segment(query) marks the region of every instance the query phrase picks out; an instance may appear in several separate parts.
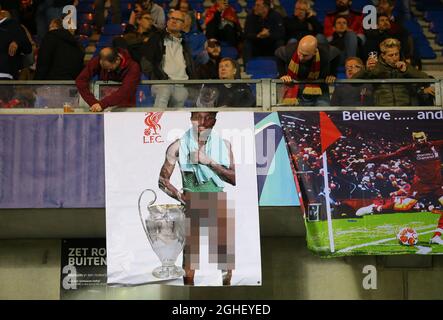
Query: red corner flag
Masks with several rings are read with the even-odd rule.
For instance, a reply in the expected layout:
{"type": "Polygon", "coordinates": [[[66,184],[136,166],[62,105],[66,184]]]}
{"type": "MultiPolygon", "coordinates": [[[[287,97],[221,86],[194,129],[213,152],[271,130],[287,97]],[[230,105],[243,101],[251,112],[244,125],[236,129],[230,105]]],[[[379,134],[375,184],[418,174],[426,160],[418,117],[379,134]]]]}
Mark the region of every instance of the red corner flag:
{"type": "Polygon", "coordinates": [[[325,112],[320,112],[320,127],[321,143],[322,153],[324,153],[328,147],[332,144],[342,136],[341,132],[340,132],[325,112]]]}

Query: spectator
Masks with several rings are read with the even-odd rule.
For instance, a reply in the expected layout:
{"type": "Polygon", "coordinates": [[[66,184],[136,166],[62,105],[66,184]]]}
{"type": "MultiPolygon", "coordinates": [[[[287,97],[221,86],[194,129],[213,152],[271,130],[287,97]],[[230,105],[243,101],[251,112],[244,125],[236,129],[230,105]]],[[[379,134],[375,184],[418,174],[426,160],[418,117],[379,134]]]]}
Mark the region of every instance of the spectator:
{"type": "MultiPolygon", "coordinates": [[[[337,84],[333,93],[331,100],[331,106],[373,106],[372,91],[372,86],[369,84],[351,84],[347,83],[345,84],[337,84]]],[[[348,57],[345,62],[345,66],[346,78],[349,79],[356,73],[365,68],[361,59],[357,57],[348,57]]]]}
{"type": "MultiPolygon", "coordinates": [[[[209,85],[203,85],[196,103],[197,107],[204,107],[208,108],[213,107],[255,107],[255,98],[248,84],[240,83],[235,83],[233,84],[209,85]]],[[[226,80],[240,79],[240,69],[235,60],[228,58],[224,58],[220,60],[218,72],[219,74],[219,79],[226,80]]]]}
{"type": "Polygon", "coordinates": [[[204,50],[205,44],[207,39],[203,32],[196,30],[192,30],[192,19],[190,15],[184,12],[184,22],[182,30],[182,36],[185,41],[191,50],[192,58],[197,60],[197,56],[204,50]]]}
{"type": "Polygon", "coordinates": [[[196,17],[197,13],[193,10],[188,0],[180,0],[174,8],[176,10],[182,11],[186,15],[190,18],[190,20],[189,31],[185,26],[185,32],[195,32],[199,31],[202,32],[202,30],[199,22],[196,17]]]}
{"type": "Polygon", "coordinates": [[[32,53],[32,46],[24,30],[16,20],[10,18],[9,12],[4,10],[0,10],[0,79],[17,79],[18,73],[22,66],[23,56],[32,53]]]}
{"type": "Polygon", "coordinates": [[[407,59],[411,59],[411,49],[408,40],[408,33],[405,29],[398,25],[394,30],[392,27],[391,21],[386,13],[382,13],[377,16],[377,29],[373,30],[365,30],[366,41],[363,47],[362,59],[363,58],[365,62],[370,52],[376,52],[380,53],[380,43],[384,40],[388,38],[395,38],[399,40],[401,44],[402,51],[401,52],[401,56],[407,59]]]}
{"type": "Polygon", "coordinates": [[[385,1],[387,0],[373,0],[374,5],[377,6],[381,3],[381,5],[378,9],[378,13],[383,12],[380,10],[387,6],[391,7],[390,10],[392,12],[395,10],[398,14],[397,13],[396,19],[400,22],[411,19],[412,15],[411,14],[411,5],[410,0],[401,0],[396,2],[395,0],[385,1]]]}
{"type": "Polygon", "coordinates": [[[18,19],[19,19],[19,15],[20,7],[21,4],[20,1],[14,0],[0,0],[0,9],[3,10],[8,11],[11,16],[11,18],[18,19]]]}
{"type": "Polygon", "coordinates": [[[90,111],[95,112],[100,112],[107,108],[112,106],[125,107],[134,107],[136,104],[136,89],[140,79],[140,68],[138,64],[132,60],[127,50],[106,47],[101,50],[99,55],[91,59],[87,65],[76,79],[76,84],[79,92],[82,97],[90,107],[90,111]],[[117,81],[122,83],[117,90],[100,100],[96,99],[89,89],[89,83],[95,75],[98,75],[98,79],[102,81],[117,81]]]}
{"type": "Polygon", "coordinates": [[[220,60],[220,55],[221,49],[219,41],[216,39],[209,39],[205,44],[205,51],[208,58],[208,61],[204,64],[199,65],[196,70],[197,78],[200,79],[217,79],[218,77],[219,64],[220,60]]]}
{"type": "MultiPolygon", "coordinates": [[[[105,20],[105,6],[106,0],[95,0],[95,25],[97,33],[101,33],[105,20]]],[[[112,23],[115,24],[120,24],[121,22],[121,13],[120,0],[111,0],[112,10],[112,23]]]]}
{"type": "Polygon", "coordinates": [[[394,16],[393,12],[396,4],[395,0],[379,0],[378,2],[377,9],[377,13],[380,14],[385,14],[390,18],[388,19],[392,22],[392,26],[394,29],[394,31],[397,31],[396,28],[401,26],[401,20],[397,19],[394,16]]]}
{"type": "Polygon", "coordinates": [[[135,27],[138,18],[140,17],[141,13],[145,11],[142,6],[141,1],[137,1],[134,5],[134,10],[131,12],[130,17],[128,21],[128,23],[125,28],[125,33],[132,32],[136,30],[136,25],[135,27]]]}
{"type": "Polygon", "coordinates": [[[38,50],[37,45],[34,41],[31,34],[27,28],[22,23],[21,27],[24,32],[25,32],[28,39],[31,44],[32,48],[32,49],[31,53],[24,55],[23,53],[22,58],[22,62],[21,69],[19,72],[18,80],[33,80],[34,78],[35,73],[36,69],[36,54],[38,50]]]}
{"type": "Polygon", "coordinates": [[[336,11],[331,12],[326,15],[324,22],[324,34],[327,38],[331,39],[334,32],[334,24],[335,20],[338,16],[342,16],[346,17],[348,24],[348,29],[353,32],[364,41],[364,36],[362,24],[363,16],[361,13],[351,9],[352,0],[336,0],[336,11]]]}
{"type": "Polygon", "coordinates": [[[153,18],[153,25],[157,28],[162,30],[165,26],[165,14],[163,8],[158,5],[151,0],[137,0],[135,6],[135,10],[131,14],[129,20],[129,24],[135,25],[136,21],[136,15],[140,14],[143,11],[148,11],[151,15],[152,20],[153,18]]]}
{"type": "Polygon", "coordinates": [[[329,51],[323,47],[318,45],[317,39],[313,36],[309,35],[302,38],[299,42],[289,64],[288,73],[280,78],[284,83],[289,83],[294,80],[299,81],[306,81],[325,80],[327,84],[317,84],[307,83],[297,84],[285,88],[283,103],[288,104],[310,106],[318,105],[325,106],[329,105],[329,93],[328,84],[334,82],[336,78],[337,68],[336,62],[330,63],[337,58],[333,59],[329,51]]]}
{"type": "Polygon", "coordinates": [[[48,31],[48,27],[50,23],[53,19],[58,19],[62,18],[63,14],[63,7],[67,5],[73,5],[78,1],[70,0],[42,0],[37,7],[35,21],[36,19],[36,25],[37,31],[38,41],[41,42],[43,38],[48,31]]]}
{"type": "Polygon", "coordinates": [[[37,33],[35,18],[36,12],[36,2],[32,0],[23,0],[20,2],[19,17],[20,23],[26,27],[32,35],[37,33]]]}
{"type": "Polygon", "coordinates": [[[205,21],[206,29],[206,35],[208,39],[213,38],[223,41],[227,42],[231,46],[238,47],[239,42],[241,38],[241,28],[237,14],[234,8],[230,6],[227,0],[217,0],[213,6],[208,9],[207,8],[205,21]]]}
{"type": "Polygon", "coordinates": [[[342,16],[337,16],[334,23],[334,32],[330,41],[330,45],[334,46],[340,50],[341,54],[341,59],[340,64],[343,65],[346,58],[351,57],[357,56],[358,48],[358,38],[353,31],[348,29],[348,23],[346,17],[342,16]]]}
{"type": "MultiPolygon", "coordinates": [[[[400,43],[397,39],[389,38],[380,43],[381,54],[380,59],[369,57],[366,64],[367,69],[354,74],[352,78],[375,79],[388,79],[411,78],[430,78],[427,74],[418,70],[405,62],[400,60],[400,51],[401,47],[400,43]]],[[[398,83],[374,84],[374,100],[376,105],[383,106],[409,106],[413,104],[413,95],[411,95],[411,85],[398,83]]],[[[434,94],[432,87],[427,93],[434,94]]]]}
{"type": "Polygon", "coordinates": [[[115,37],[113,40],[113,46],[115,47],[122,48],[128,50],[131,56],[136,62],[140,63],[141,59],[142,52],[142,48],[143,44],[147,43],[149,39],[158,29],[153,25],[153,21],[149,12],[144,11],[137,17],[136,24],[137,29],[133,31],[125,33],[124,35],[115,37]]]}
{"type": "Polygon", "coordinates": [[[401,19],[397,19],[393,14],[394,9],[396,4],[395,0],[380,0],[378,4],[377,9],[378,14],[386,14],[389,18],[390,25],[389,34],[393,35],[391,36],[400,40],[402,45],[402,52],[406,53],[406,58],[408,62],[412,60],[413,65],[421,65],[421,61],[418,53],[414,48],[414,41],[412,37],[408,31],[403,27],[401,19]],[[404,45],[407,40],[407,47],[404,45]]]}
{"type": "Polygon", "coordinates": [[[323,32],[323,27],[317,19],[313,10],[311,9],[310,4],[307,0],[297,0],[294,7],[294,12],[293,16],[284,18],[284,22],[285,30],[286,42],[293,40],[299,40],[303,37],[307,35],[311,35],[315,36],[323,32]]]}
{"type": "Polygon", "coordinates": [[[410,0],[400,0],[399,3],[398,7],[400,14],[400,20],[410,20],[412,16],[411,13],[411,4],[410,0]]]}
{"type": "Polygon", "coordinates": [[[243,58],[245,64],[251,57],[262,56],[273,56],[276,49],[284,44],[284,26],[282,17],[276,12],[270,8],[270,0],[256,0],[255,5],[251,13],[247,16],[245,26],[245,33],[244,54],[243,58]]]}
{"type": "Polygon", "coordinates": [[[284,7],[281,4],[279,0],[271,0],[270,2],[271,6],[271,10],[272,9],[278,13],[282,18],[286,18],[288,16],[286,11],[284,7]]]}
{"type": "MultiPolygon", "coordinates": [[[[293,56],[296,51],[298,45],[298,41],[294,41],[296,42],[291,42],[286,45],[279,48],[275,51],[275,55],[279,74],[279,77],[286,75],[288,71],[288,66],[290,63],[293,56]]],[[[322,54],[327,56],[329,61],[330,66],[330,70],[336,70],[332,72],[335,73],[338,68],[340,61],[340,51],[335,47],[323,42],[318,41],[318,37],[317,36],[318,47],[322,54]]]]}
{"type": "Polygon", "coordinates": [[[37,80],[75,80],[81,71],[83,67],[84,51],[82,46],[77,41],[71,32],[63,28],[61,19],[53,19],[49,26],[49,31],[45,36],[40,47],[35,78],[37,80]]]}
{"type": "MultiPolygon", "coordinates": [[[[179,11],[172,11],[169,15],[166,30],[158,32],[151,37],[146,45],[143,46],[141,64],[143,72],[149,76],[151,80],[186,80],[194,78],[195,74],[193,62],[190,50],[185,42],[182,38],[181,33],[185,20],[185,15],[179,11]]],[[[187,89],[181,84],[173,85],[156,85],[151,87],[155,97],[154,107],[165,108],[169,106],[174,107],[183,107],[188,95],[187,89]]]]}

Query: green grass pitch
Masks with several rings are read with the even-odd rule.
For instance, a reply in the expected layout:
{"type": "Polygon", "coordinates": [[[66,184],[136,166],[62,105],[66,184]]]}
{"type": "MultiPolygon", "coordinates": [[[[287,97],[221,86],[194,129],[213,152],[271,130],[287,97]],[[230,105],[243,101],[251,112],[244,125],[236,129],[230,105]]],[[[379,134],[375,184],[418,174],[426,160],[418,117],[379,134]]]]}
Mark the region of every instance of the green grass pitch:
{"type": "Polygon", "coordinates": [[[429,241],[437,225],[440,215],[427,212],[415,212],[413,213],[400,213],[368,215],[361,218],[337,219],[332,220],[335,247],[335,251],[332,255],[329,246],[328,230],[327,221],[306,222],[308,248],[323,256],[369,255],[402,254],[443,254],[443,245],[431,244],[430,246],[429,241]],[[418,232],[418,241],[417,245],[411,247],[402,245],[397,241],[396,236],[400,229],[406,227],[412,227],[418,232]]]}

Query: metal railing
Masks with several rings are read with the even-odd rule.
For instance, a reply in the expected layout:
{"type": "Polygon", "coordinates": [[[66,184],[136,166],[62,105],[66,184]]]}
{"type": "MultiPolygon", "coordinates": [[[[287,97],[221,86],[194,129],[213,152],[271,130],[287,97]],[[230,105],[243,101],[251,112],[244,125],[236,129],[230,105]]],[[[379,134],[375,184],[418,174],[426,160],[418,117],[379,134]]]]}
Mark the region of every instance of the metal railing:
{"type": "MultiPolygon", "coordinates": [[[[263,79],[257,80],[244,79],[231,81],[217,80],[191,80],[181,81],[159,80],[145,80],[140,82],[139,89],[153,85],[180,84],[197,92],[202,85],[249,84],[256,98],[256,107],[251,108],[235,107],[222,109],[228,111],[233,110],[268,111],[289,110],[339,110],[344,108],[349,109],[401,109],[410,108],[443,109],[443,79],[378,79],[364,80],[360,79],[338,80],[329,85],[330,97],[333,92],[335,84],[381,84],[430,85],[434,87],[435,92],[434,105],[424,106],[410,106],[406,107],[394,106],[385,107],[375,106],[363,106],[359,105],[342,107],[338,106],[315,106],[309,107],[284,104],[278,99],[284,85],[280,79],[263,79]]],[[[28,94],[30,98],[35,99],[33,106],[26,108],[13,106],[9,109],[0,108],[0,113],[15,113],[20,112],[31,113],[63,113],[63,101],[69,98],[77,101],[75,105],[75,112],[89,112],[89,107],[76,91],[75,81],[4,81],[0,82],[0,100],[7,90],[11,91],[10,86],[24,96],[28,94]],[[54,103],[46,105],[41,101],[46,98],[54,103]]],[[[99,100],[102,88],[118,86],[119,83],[96,81],[91,83],[90,89],[99,100]]],[[[153,108],[153,105],[140,103],[137,108],[110,108],[106,111],[128,111],[165,110],[164,109],[153,108]]],[[[324,84],[324,81],[298,82],[294,80],[293,84],[324,84]]],[[[188,110],[195,107],[191,101],[186,107],[166,110],[188,110]]],[[[202,108],[207,111],[214,108],[202,108]]]]}

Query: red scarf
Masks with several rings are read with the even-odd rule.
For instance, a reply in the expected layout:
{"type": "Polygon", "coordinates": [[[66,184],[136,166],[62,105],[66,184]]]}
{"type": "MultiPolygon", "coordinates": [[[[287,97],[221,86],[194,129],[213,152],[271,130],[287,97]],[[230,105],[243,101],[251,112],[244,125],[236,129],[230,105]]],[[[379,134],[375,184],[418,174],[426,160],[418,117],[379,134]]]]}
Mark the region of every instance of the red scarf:
{"type": "MultiPolygon", "coordinates": [[[[298,81],[303,80],[318,80],[320,73],[320,55],[318,49],[313,59],[309,73],[306,79],[299,79],[299,72],[300,60],[296,50],[293,55],[290,62],[288,69],[288,75],[293,79],[298,81]]],[[[283,103],[287,104],[296,105],[298,104],[298,100],[300,84],[296,84],[292,86],[286,86],[283,97],[283,103]]],[[[310,84],[308,83],[304,85],[302,94],[315,96],[318,95],[322,95],[322,91],[319,84],[310,84]]]]}

